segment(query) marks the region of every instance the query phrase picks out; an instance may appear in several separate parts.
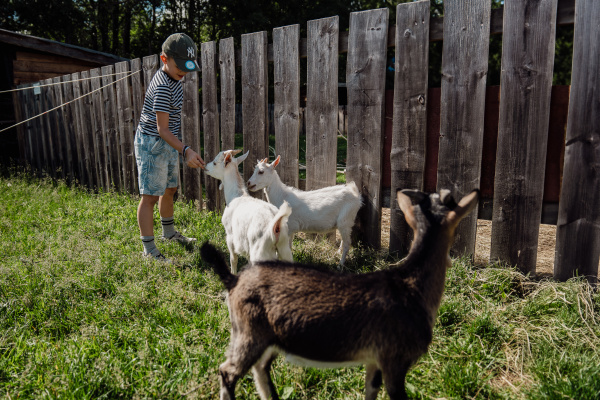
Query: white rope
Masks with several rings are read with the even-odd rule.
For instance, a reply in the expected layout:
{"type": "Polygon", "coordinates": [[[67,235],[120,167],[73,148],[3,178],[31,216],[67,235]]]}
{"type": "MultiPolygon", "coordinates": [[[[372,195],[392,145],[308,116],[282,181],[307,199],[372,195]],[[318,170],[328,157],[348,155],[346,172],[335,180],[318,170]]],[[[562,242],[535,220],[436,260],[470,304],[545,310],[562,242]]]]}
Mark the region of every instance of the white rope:
{"type": "MultiPolygon", "coordinates": [[[[0,91],[0,94],[20,91],[34,89],[43,87],[76,82],[87,80],[102,78],[103,77],[114,76],[127,73],[128,72],[117,72],[117,73],[101,75],[87,78],[81,78],[76,80],[64,81],[46,84],[40,85],[36,85],[20,88],[8,90],[0,91]]],[[[138,72],[140,71],[135,71],[138,72]]]]}
{"type": "Polygon", "coordinates": [[[105,88],[120,81],[129,77],[136,73],[137,73],[143,70],[138,70],[133,72],[128,75],[118,79],[108,84],[97,89],[91,91],[72,100],[46,111],[8,127],[1,130],[0,129],[0,133],[13,128],[30,121],[60,108],[89,95],[105,88]]]}

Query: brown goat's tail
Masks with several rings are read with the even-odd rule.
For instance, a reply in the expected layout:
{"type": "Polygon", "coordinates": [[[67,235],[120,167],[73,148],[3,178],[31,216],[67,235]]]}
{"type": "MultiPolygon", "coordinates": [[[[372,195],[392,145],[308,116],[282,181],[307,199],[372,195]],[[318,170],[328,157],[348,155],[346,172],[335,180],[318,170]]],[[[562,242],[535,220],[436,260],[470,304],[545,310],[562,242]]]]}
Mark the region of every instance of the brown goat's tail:
{"type": "Polygon", "coordinates": [[[208,263],[219,277],[228,291],[235,287],[238,277],[230,272],[230,270],[226,263],[222,254],[212,245],[208,242],[205,242],[201,248],[201,256],[204,262],[208,263]]]}

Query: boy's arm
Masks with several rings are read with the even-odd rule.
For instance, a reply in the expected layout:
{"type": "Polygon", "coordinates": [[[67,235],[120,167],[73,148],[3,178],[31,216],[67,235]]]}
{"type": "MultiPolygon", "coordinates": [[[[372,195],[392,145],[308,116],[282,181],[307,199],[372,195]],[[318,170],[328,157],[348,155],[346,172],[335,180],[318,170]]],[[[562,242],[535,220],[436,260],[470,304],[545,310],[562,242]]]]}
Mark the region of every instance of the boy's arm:
{"type": "MultiPolygon", "coordinates": [[[[169,114],[166,112],[156,111],[157,119],[157,127],[160,137],[168,143],[168,144],[179,152],[182,153],[184,149],[184,144],[169,130],[169,114]]],[[[196,168],[200,167],[204,168],[205,164],[204,160],[194,151],[188,147],[185,153],[185,158],[184,160],[189,167],[196,168]]]]}

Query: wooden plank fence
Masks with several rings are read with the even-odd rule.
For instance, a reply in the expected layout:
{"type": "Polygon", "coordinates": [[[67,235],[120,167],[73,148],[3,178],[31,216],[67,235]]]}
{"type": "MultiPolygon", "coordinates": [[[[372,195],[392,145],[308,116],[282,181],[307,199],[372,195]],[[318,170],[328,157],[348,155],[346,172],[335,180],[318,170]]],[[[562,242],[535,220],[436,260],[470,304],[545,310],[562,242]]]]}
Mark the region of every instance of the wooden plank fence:
{"type": "MultiPolygon", "coordinates": [[[[286,183],[298,187],[302,184],[298,177],[300,153],[306,151],[306,190],[335,184],[338,129],[348,137],[347,178],[356,182],[366,203],[359,216],[359,236],[363,243],[378,249],[381,244],[382,189],[385,178],[390,180],[392,196],[400,188],[433,189],[449,188],[456,198],[479,186],[486,189],[481,214],[487,209],[492,220],[491,259],[517,265],[522,271],[534,273],[542,208],[559,189],[555,277],[564,280],[578,273],[595,282],[600,254],[600,117],[594,105],[600,103],[597,79],[600,74],[600,4],[595,0],[506,0],[503,9],[491,10],[491,0],[445,0],[444,18],[430,18],[428,0],[397,5],[395,23],[388,21],[388,9],[351,13],[349,32],[339,32],[339,17],[324,18],[306,23],[307,38],[300,38],[299,24],[273,29],[273,44],[268,43],[266,31],[242,35],[240,49],[234,49],[234,37],[200,44],[202,73],[189,73],[184,80],[183,140],[210,161],[219,150],[233,148],[236,133],[242,133],[244,151],[251,152],[242,176],[249,179],[255,161],[269,156],[269,135],[275,135],[275,151],[283,157],[279,172],[286,183]],[[551,87],[555,31],[559,24],[575,24],[574,56],[568,118],[557,96],[564,89],[551,87]],[[486,87],[489,34],[503,33],[501,89],[486,87]],[[429,42],[443,39],[442,88],[428,88],[427,77],[429,42]],[[347,53],[346,80],[348,103],[345,109],[338,106],[339,53],[347,53]],[[395,47],[394,91],[386,95],[385,81],[388,48],[395,47]],[[307,58],[307,107],[300,108],[300,58],[307,58]],[[236,81],[242,89],[241,104],[235,105],[236,81]],[[269,105],[268,86],[273,79],[274,97],[269,105]],[[301,135],[306,135],[306,149],[299,149],[301,135]],[[268,63],[273,63],[273,77],[269,76],[268,63]],[[564,169],[557,159],[564,153],[564,169]],[[198,88],[202,87],[201,106],[198,88]]],[[[138,194],[133,139],[140,115],[146,86],[160,65],[158,55],[151,56],[41,82],[57,84],[18,92],[18,119],[26,120],[71,100],[68,106],[29,121],[18,128],[20,152],[36,173],[78,182],[95,190],[116,190],[138,194]]],[[[204,201],[208,209],[223,207],[216,182],[195,170],[182,167],[182,193],[186,200],[204,201]]],[[[396,204],[391,202],[390,251],[405,254],[412,237],[396,204]]],[[[476,214],[458,226],[454,255],[472,255],[476,241],[476,214]]]]}

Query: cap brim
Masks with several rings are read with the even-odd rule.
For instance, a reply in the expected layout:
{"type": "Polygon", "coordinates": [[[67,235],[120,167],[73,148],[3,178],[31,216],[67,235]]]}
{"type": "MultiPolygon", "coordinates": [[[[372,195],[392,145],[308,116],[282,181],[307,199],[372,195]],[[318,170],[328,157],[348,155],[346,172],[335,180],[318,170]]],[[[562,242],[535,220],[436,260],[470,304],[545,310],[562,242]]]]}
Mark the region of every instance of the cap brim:
{"type": "Polygon", "coordinates": [[[185,72],[190,72],[197,71],[201,70],[196,60],[190,59],[180,59],[174,58],[175,63],[179,69],[185,72]]]}

